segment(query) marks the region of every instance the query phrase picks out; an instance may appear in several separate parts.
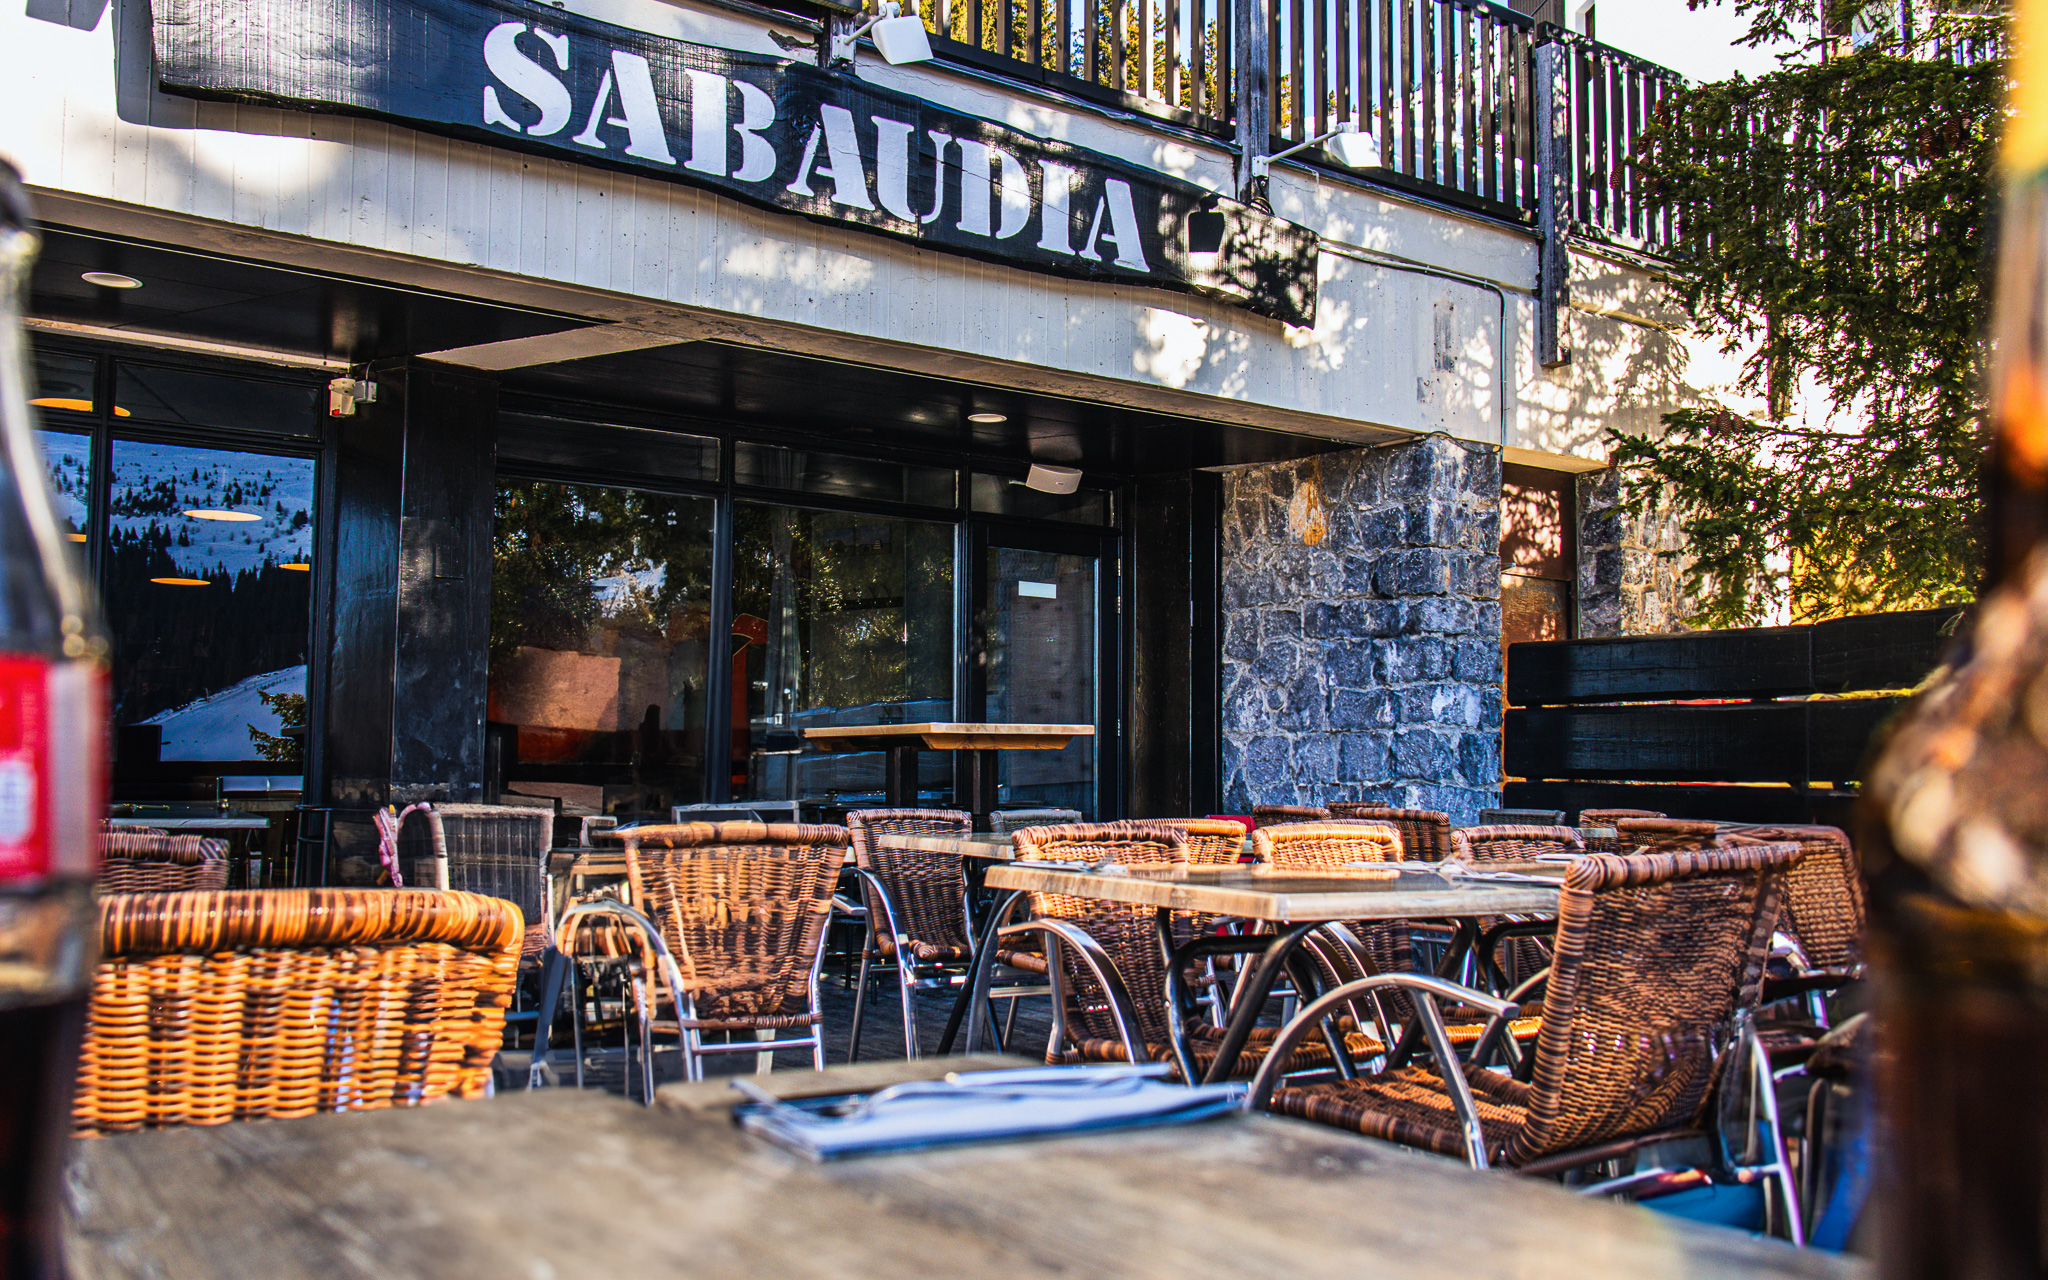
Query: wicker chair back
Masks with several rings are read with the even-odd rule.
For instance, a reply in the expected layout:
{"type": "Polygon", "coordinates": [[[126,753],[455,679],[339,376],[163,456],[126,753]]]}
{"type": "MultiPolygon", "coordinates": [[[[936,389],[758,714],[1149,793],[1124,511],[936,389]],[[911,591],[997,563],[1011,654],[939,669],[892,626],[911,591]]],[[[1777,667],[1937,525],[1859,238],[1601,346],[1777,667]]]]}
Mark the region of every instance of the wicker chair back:
{"type": "Polygon", "coordinates": [[[991,833],[1009,835],[1029,827],[1080,824],[1085,816],[1079,811],[1070,809],[1048,808],[999,810],[990,814],[991,833]]]}
{"type": "Polygon", "coordinates": [[[1805,849],[1805,856],[1785,874],[1783,912],[1779,927],[1793,933],[1809,963],[1818,969],[1847,970],[1861,962],[1861,939],[1865,921],[1865,904],[1860,863],[1848,838],[1840,829],[1827,826],[1752,827],[1723,835],[1722,843],[1733,845],[1795,841],[1805,849]]]}
{"type": "MultiPolygon", "coordinates": [[[[1027,903],[1033,915],[1073,922],[1094,938],[1115,965],[1133,996],[1143,1041],[1162,1042],[1168,1039],[1164,999],[1165,967],[1158,947],[1155,909],[1062,894],[1031,893],[1027,903]]],[[[1109,862],[1136,869],[1185,867],[1189,863],[1187,837],[1178,827],[1164,823],[1115,822],[1027,828],[1011,834],[1013,850],[1018,861],[1109,862]]],[[[1065,946],[1061,946],[1062,979],[1069,1036],[1113,1040],[1119,1035],[1093,973],[1065,946]]]]}
{"type": "Polygon", "coordinates": [[[1441,861],[1452,853],[1451,826],[1448,814],[1440,811],[1393,808],[1366,803],[1340,802],[1329,806],[1334,820],[1382,823],[1391,826],[1401,834],[1405,861],[1441,861]]]}
{"type": "Polygon", "coordinates": [[[694,1012],[681,1025],[702,1030],[769,1029],[813,1025],[819,1016],[811,997],[818,956],[831,910],[832,895],[851,836],[840,826],[727,822],[638,827],[623,833],[633,903],[657,924],[681,971],[694,1012]]]}
{"type": "Polygon", "coordinates": [[[1187,859],[1190,865],[1236,865],[1245,851],[1246,830],[1244,824],[1232,819],[1198,818],[1166,818],[1146,821],[1174,827],[1183,832],[1187,841],[1187,859]]]}
{"type": "Polygon", "coordinates": [[[226,887],[228,868],[225,843],[218,840],[191,836],[131,831],[103,831],[98,837],[100,847],[99,888],[103,894],[153,893],[218,890],[226,887]]]}
{"type": "MultiPolygon", "coordinates": [[[[888,843],[889,837],[965,835],[973,831],[973,815],[964,811],[917,809],[872,809],[847,812],[846,826],[857,865],[874,875],[888,895],[897,932],[908,937],[910,955],[918,964],[970,959],[973,945],[965,905],[966,883],[959,855],[915,850],[888,843]]],[[[868,904],[869,950],[878,957],[893,956],[896,944],[877,904],[868,904]]]]}
{"type": "Polygon", "coordinates": [[[1624,818],[1617,821],[1616,828],[1622,852],[1646,851],[1665,852],[1703,848],[1715,844],[1720,829],[1714,822],[1656,818],[1624,818]]]}
{"type": "Polygon", "coordinates": [[[1508,825],[1565,826],[1565,811],[1556,810],[1488,808],[1480,810],[1476,826],[1493,826],[1508,825]]]}
{"type": "Polygon", "coordinates": [[[529,933],[528,953],[536,953],[552,940],[546,909],[547,895],[546,861],[552,838],[553,812],[540,808],[462,804],[421,805],[405,812],[398,834],[399,859],[406,887],[448,889],[487,895],[516,903],[529,933]]]}
{"type": "Polygon", "coordinates": [[[1526,861],[1547,855],[1580,854],[1586,851],[1585,843],[1576,829],[1560,826],[1498,825],[1453,830],[1453,860],[1475,863],[1526,861]]]}
{"type": "Polygon", "coordinates": [[[1663,818],[1669,816],[1663,812],[1640,809],[1618,808],[1594,808],[1581,811],[1578,823],[1579,827],[1599,827],[1614,828],[1622,819],[1653,818],[1663,818]]]}
{"type": "Polygon", "coordinates": [[[1321,807],[1285,805],[1254,805],[1253,810],[1253,820],[1256,828],[1300,823],[1329,822],[1332,816],[1330,810],[1321,807]]]}
{"type": "Polygon", "coordinates": [[[1516,1129],[1505,1150],[1507,1164],[1526,1163],[1544,1155],[1693,1123],[1707,1101],[1733,1012],[1757,1004],[1780,898],[1780,875],[1803,855],[1800,845],[1789,843],[1626,856],[1593,855],[1572,864],[1564,884],[1525,1123],[1516,1129]]]}
{"type": "Polygon", "coordinates": [[[100,960],[94,975],[72,1109],[79,1134],[423,1104],[443,1096],[484,1097],[516,973],[522,929],[517,908],[495,897],[424,890],[318,889],[107,895],[100,902],[100,960]]]}
{"type": "MultiPolygon", "coordinates": [[[[1360,822],[1290,824],[1271,830],[1262,827],[1252,833],[1252,861],[1288,870],[1309,872],[1336,871],[1351,863],[1404,861],[1402,836],[1390,825],[1360,822]]],[[[1411,972],[1414,966],[1410,924],[1405,919],[1345,921],[1379,972],[1411,972]]],[[[1407,995],[1395,991],[1383,997],[1387,1008],[1403,1019],[1410,1013],[1407,995]]]]}

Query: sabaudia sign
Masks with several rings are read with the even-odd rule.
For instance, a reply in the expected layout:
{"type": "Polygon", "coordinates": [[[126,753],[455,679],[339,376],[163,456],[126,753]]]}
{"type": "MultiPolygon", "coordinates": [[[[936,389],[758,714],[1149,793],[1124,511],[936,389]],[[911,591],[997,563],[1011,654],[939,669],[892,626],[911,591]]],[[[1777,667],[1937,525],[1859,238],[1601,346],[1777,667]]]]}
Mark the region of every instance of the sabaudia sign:
{"type": "Polygon", "coordinates": [[[660,37],[513,0],[153,0],[157,74],[164,90],[182,95],[378,117],[461,137],[690,183],[757,204],[1034,270],[1207,294],[1295,325],[1313,322],[1317,260],[1313,232],[1188,183],[1094,152],[1046,140],[816,67],[660,37]]]}

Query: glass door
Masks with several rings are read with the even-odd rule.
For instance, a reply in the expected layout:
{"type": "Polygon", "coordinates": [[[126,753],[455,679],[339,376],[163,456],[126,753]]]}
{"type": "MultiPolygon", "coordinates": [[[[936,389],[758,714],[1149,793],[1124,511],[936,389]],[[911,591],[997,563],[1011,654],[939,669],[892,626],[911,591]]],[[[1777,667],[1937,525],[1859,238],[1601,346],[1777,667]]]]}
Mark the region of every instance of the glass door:
{"type": "Polygon", "coordinates": [[[1117,813],[1115,714],[1117,692],[1115,560],[1104,535],[1064,530],[1026,530],[979,524],[973,527],[971,560],[975,577],[966,718],[992,723],[1084,724],[1096,728],[1095,737],[1076,737],[1062,750],[1016,750],[999,754],[996,801],[1000,809],[1051,808],[1076,810],[1091,822],[1117,813]]]}

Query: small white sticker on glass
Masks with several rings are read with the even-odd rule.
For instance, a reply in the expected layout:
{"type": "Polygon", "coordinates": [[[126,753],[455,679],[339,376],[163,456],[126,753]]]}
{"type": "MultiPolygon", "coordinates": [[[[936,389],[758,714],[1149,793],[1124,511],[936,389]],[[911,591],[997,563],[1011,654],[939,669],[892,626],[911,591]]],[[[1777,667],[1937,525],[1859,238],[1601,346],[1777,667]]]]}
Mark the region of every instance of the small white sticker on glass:
{"type": "Polygon", "coordinates": [[[1018,585],[1018,596],[1025,597],[1051,599],[1057,599],[1057,584],[1044,582],[1020,581],[1018,585]]]}

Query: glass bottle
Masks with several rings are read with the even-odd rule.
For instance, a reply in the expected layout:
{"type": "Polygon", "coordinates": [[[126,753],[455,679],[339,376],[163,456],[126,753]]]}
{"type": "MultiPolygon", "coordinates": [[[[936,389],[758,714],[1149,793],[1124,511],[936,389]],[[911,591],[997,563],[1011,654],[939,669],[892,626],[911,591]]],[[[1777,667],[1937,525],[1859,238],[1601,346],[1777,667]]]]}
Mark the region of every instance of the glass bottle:
{"type": "Polygon", "coordinates": [[[98,941],[92,891],[96,826],[106,810],[105,643],[91,593],[54,512],[32,417],[20,303],[39,242],[25,193],[13,168],[0,160],[0,1280],[52,1280],[63,1275],[57,1201],[79,1037],[98,941]]]}

